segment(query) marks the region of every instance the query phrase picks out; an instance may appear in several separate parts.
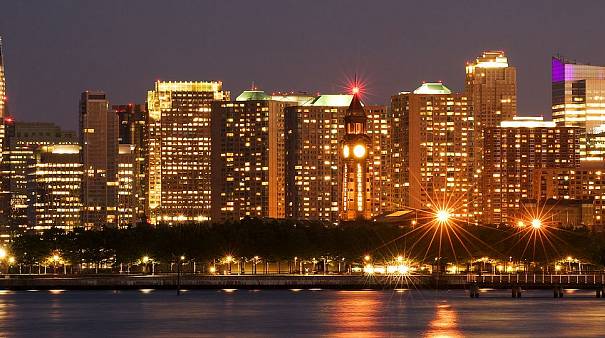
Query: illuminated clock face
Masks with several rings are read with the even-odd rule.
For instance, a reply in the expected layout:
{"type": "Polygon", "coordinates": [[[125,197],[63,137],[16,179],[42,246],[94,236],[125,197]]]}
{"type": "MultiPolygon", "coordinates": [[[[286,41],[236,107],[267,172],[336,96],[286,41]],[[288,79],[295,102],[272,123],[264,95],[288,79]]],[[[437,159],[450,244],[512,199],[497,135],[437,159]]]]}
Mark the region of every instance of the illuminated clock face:
{"type": "Polygon", "coordinates": [[[348,145],[344,145],[343,150],[343,156],[344,158],[348,158],[349,156],[350,151],[348,145]]]}
{"type": "Polygon", "coordinates": [[[356,158],[361,158],[365,156],[366,152],[366,148],[364,145],[360,144],[356,145],[355,145],[353,149],[353,153],[356,158]]]}

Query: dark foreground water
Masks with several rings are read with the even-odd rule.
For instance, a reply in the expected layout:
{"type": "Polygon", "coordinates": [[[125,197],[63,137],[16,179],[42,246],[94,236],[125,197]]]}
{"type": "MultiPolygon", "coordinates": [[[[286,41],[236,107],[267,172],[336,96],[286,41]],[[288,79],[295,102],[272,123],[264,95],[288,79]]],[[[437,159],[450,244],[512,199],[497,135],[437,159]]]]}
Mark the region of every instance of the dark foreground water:
{"type": "Polygon", "coordinates": [[[401,290],[395,291],[268,290],[256,291],[241,290],[189,291],[178,297],[171,291],[140,290],[135,291],[44,291],[0,292],[0,337],[141,337],[292,336],[340,336],[363,337],[398,336],[455,337],[472,336],[499,337],[537,336],[542,337],[605,337],[605,299],[595,299],[593,293],[578,291],[561,299],[553,299],[549,291],[527,291],[522,299],[511,299],[508,291],[487,291],[478,299],[471,299],[462,291],[401,290]]]}

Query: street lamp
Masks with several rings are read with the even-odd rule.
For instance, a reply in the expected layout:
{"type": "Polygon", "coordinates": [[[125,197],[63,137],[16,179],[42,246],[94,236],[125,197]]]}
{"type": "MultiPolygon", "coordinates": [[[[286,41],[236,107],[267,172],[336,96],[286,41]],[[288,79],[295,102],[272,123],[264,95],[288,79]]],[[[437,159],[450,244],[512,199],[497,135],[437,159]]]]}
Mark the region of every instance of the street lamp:
{"type": "Polygon", "coordinates": [[[181,279],[181,269],[182,261],[186,260],[185,259],[185,256],[181,255],[179,258],[179,260],[177,262],[177,295],[180,295],[181,279]]]}
{"type": "Polygon", "coordinates": [[[436,211],[435,217],[438,224],[441,225],[448,223],[451,217],[451,213],[447,210],[445,209],[441,209],[436,211]]]}
{"type": "Polygon", "coordinates": [[[225,260],[228,264],[228,273],[231,274],[231,264],[233,261],[233,256],[229,255],[228,254],[225,258],[225,260]]]}

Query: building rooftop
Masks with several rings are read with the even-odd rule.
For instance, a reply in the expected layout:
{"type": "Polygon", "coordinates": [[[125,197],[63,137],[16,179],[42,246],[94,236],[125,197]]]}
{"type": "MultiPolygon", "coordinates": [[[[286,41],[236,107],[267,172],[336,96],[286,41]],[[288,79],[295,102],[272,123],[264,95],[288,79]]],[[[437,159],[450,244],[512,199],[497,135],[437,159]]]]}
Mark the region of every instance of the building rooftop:
{"type": "Polygon", "coordinates": [[[263,91],[257,90],[244,90],[236,99],[236,101],[258,101],[271,100],[271,96],[267,94],[263,91]]]}
{"type": "Polygon", "coordinates": [[[412,92],[415,94],[427,94],[431,95],[440,94],[451,94],[451,92],[446,86],[439,82],[437,83],[424,83],[419,87],[415,90],[412,92]]]}
{"type": "Polygon", "coordinates": [[[544,118],[541,116],[516,116],[511,120],[507,121],[503,121],[499,124],[501,128],[551,128],[556,127],[556,123],[553,121],[544,121],[544,118]]]}
{"type": "Polygon", "coordinates": [[[326,95],[320,95],[309,101],[304,103],[303,106],[320,106],[341,107],[349,107],[350,104],[353,97],[353,95],[347,94],[330,94],[326,95]]]}

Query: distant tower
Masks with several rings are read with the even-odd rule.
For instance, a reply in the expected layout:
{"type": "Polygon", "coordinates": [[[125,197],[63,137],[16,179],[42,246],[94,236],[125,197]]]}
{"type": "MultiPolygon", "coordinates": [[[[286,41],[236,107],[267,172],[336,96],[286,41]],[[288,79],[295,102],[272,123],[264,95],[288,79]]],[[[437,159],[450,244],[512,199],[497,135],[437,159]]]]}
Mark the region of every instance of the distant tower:
{"type": "Polygon", "coordinates": [[[117,225],[117,208],[118,184],[117,180],[118,158],[118,136],[119,132],[118,115],[109,110],[109,102],[104,92],[98,92],[86,91],[81,94],[80,105],[80,143],[82,147],[81,155],[83,164],[82,197],[83,208],[82,217],[83,226],[87,229],[100,229],[106,226],[112,227],[117,225]]]}
{"type": "Polygon", "coordinates": [[[341,220],[370,219],[371,214],[371,201],[370,176],[368,171],[369,149],[370,151],[371,140],[367,133],[367,117],[359,97],[359,88],[356,82],[352,91],[353,97],[345,116],[345,134],[342,141],[342,177],[343,181],[342,190],[342,203],[340,212],[341,220]]]}
{"type": "Polygon", "coordinates": [[[8,115],[7,101],[6,90],[6,84],[3,57],[2,43],[2,39],[0,36],[0,118],[8,115]]]}

